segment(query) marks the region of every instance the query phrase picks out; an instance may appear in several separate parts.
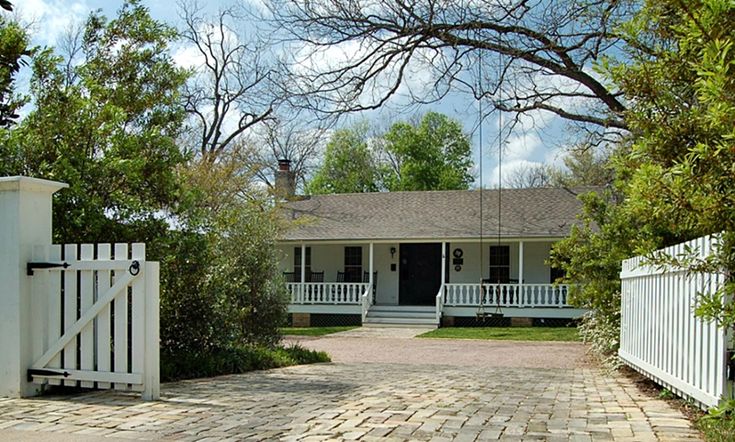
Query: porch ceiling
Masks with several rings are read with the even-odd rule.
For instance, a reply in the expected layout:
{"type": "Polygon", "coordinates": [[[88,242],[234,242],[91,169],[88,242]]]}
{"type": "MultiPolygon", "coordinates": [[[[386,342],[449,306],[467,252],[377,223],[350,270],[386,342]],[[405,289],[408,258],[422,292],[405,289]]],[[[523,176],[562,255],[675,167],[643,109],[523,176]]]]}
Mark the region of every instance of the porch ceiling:
{"type": "MultiPolygon", "coordinates": [[[[284,241],[359,240],[471,239],[480,237],[480,195],[482,195],[482,232],[485,237],[496,236],[498,231],[498,211],[499,199],[497,190],[467,191],[392,192],[351,194],[321,195],[287,203],[283,207],[285,218],[294,221],[280,239],[284,241]]],[[[568,234],[572,225],[578,222],[576,218],[581,209],[581,203],[577,198],[578,194],[601,189],[587,187],[570,189],[554,188],[524,189],[506,189],[502,190],[501,237],[506,238],[562,237],[568,234]]]]}

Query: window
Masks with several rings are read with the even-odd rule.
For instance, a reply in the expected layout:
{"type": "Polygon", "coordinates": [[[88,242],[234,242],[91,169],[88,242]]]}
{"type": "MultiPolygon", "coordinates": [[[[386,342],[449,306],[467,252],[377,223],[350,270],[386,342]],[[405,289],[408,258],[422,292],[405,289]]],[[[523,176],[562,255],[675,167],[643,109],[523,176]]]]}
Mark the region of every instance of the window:
{"type": "Polygon", "coordinates": [[[344,258],[344,262],[345,282],[362,282],[362,247],[358,246],[356,247],[345,247],[344,258]]]}
{"type": "Polygon", "coordinates": [[[490,246],[489,267],[489,283],[499,283],[506,284],[510,282],[510,250],[509,246],[490,246]]]}
{"type": "MultiPolygon", "coordinates": [[[[301,254],[302,250],[300,246],[294,248],[294,272],[295,282],[301,282],[301,254]]],[[[306,257],[305,264],[306,264],[305,271],[306,279],[308,282],[311,272],[311,250],[310,246],[305,248],[306,253],[306,257]]]]}

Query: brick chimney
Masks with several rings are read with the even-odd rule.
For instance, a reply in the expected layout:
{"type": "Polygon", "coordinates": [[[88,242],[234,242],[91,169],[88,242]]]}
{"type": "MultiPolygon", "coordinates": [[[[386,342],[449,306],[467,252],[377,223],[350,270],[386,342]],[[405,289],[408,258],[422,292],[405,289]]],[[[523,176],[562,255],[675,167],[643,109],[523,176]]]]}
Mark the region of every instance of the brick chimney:
{"type": "Polygon", "coordinates": [[[290,199],[295,196],[295,172],[291,171],[290,166],[291,161],[287,159],[278,159],[278,170],[276,171],[275,182],[275,192],[277,197],[284,199],[290,199]]]}

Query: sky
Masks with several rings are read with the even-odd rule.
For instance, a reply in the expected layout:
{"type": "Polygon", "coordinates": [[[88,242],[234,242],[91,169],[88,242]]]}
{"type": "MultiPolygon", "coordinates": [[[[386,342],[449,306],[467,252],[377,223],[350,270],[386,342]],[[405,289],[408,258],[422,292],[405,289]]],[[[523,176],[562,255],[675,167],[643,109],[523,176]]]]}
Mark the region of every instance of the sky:
{"type": "MultiPolygon", "coordinates": [[[[504,178],[512,175],[514,170],[526,168],[543,163],[561,166],[564,152],[565,126],[560,118],[541,113],[531,118],[525,118],[510,131],[507,115],[504,120],[494,116],[487,118],[480,128],[478,103],[464,95],[450,95],[440,102],[414,109],[413,112],[423,113],[429,110],[440,112],[460,121],[473,140],[473,158],[476,168],[475,175],[480,177],[479,167],[482,162],[482,180],[475,183],[488,187],[497,186],[499,169],[498,165],[499,147],[502,143],[502,169],[504,178]],[[504,127],[503,135],[498,137],[499,127],[504,127]],[[481,135],[483,148],[479,149],[481,135]]],[[[24,22],[31,23],[30,31],[35,44],[53,47],[69,26],[76,23],[82,23],[91,11],[101,9],[109,18],[114,16],[123,1],[115,0],[25,0],[14,2],[16,10],[24,22]]],[[[399,95],[388,108],[367,112],[363,117],[383,127],[396,119],[406,119],[412,116],[399,113],[403,106],[399,95]]],[[[179,22],[175,3],[170,1],[143,0],[143,4],[148,8],[154,18],[176,26],[179,22]]],[[[184,47],[177,47],[174,53],[174,60],[183,65],[191,64],[191,50],[184,47]]],[[[420,69],[407,76],[407,87],[416,86],[427,81],[420,69]]],[[[214,9],[229,5],[232,1],[222,0],[208,0],[207,7],[214,9]]]]}

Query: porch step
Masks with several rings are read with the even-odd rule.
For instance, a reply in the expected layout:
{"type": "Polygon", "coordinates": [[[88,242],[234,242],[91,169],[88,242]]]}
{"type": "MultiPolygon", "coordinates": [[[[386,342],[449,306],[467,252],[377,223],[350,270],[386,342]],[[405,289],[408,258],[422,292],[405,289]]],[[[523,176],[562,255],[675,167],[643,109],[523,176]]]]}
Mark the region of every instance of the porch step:
{"type": "Polygon", "coordinates": [[[437,328],[437,323],[435,313],[435,308],[430,306],[372,306],[368,312],[367,317],[363,325],[365,326],[394,327],[416,327],[437,328]]]}
{"type": "Polygon", "coordinates": [[[369,308],[371,312],[394,311],[403,311],[422,312],[435,313],[435,306],[416,306],[394,305],[373,305],[369,308]]]}
{"type": "Polygon", "coordinates": [[[372,326],[377,327],[409,327],[432,328],[437,328],[437,324],[435,318],[430,319],[404,318],[372,318],[368,317],[363,324],[363,326],[368,327],[372,326]]]}

